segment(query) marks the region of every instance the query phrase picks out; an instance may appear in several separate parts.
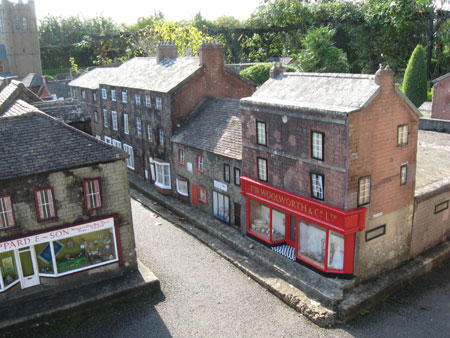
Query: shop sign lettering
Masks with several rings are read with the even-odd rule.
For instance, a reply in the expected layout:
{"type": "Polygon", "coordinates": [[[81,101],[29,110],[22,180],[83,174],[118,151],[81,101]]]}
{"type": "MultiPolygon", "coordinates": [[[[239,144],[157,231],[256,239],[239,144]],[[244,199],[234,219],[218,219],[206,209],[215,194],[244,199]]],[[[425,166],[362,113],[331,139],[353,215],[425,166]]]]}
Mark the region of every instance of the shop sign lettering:
{"type": "Polygon", "coordinates": [[[35,235],[13,240],[4,242],[0,242],[0,253],[17,249],[50,241],[62,239],[96,231],[101,230],[107,228],[112,228],[114,225],[114,218],[108,218],[108,219],[87,223],[80,225],[52,231],[35,235]]]}
{"type": "Polygon", "coordinates": [[[261,197],[294,210],[322,220],[331,223],[335,223],[338,219],[338,215],[331,212],[325,208],[318,207],[302,201],[294,199],[290,197],[282,195],[276,192],[273,192],[250,184],[250,192],[253,194],[261,197]]]}

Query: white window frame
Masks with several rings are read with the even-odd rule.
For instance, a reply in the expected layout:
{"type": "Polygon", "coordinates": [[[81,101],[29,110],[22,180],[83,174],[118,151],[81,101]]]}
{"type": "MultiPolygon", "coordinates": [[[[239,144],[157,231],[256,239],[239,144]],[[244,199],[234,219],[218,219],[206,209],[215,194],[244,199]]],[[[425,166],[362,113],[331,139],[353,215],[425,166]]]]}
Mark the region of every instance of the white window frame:
{"type": "Polygon", "coordinates": [[[82,99],[85,100],[86,98],[86,93],[84,89],[82,89],[81,92],[82,99]]]}
{"type": "Polygon", "coordinates": [[[122,142],[118,140],[114,139],[112,139],[112,145],[115,147],[122,149],[122,142]]]}
{"type": "Polygon", "coordinates": [[[111,137],[107,136],[104,136],[104,142],[108,144],[112,145],[112,141],[111,137]]]}
{"type": "Polygon", "coordinates": [[[99,122],[98,113],[97,111],[94,111],[94,122],[97,123],[99,122]]]}
{"type": "Polygon", "coordinates": [[[164,132],[161,128],[159,131],[159,141],[160,145],[164,145],[164,132]]]}
{"type": "Polygon", "coordinates": [[[130,157],[126,159],[126,163],[128,168],[133,170],[135,169],[134,164],[134,154],[133,147],[129,145],[124,143],[123,146],[123,150],[130,155],[130,157]]]}
{"type": "Polygon", "coordinates": [[[311,157],[317,160],[323,161],[324,159],[324,133],[316,131],[312,131],[311,134],[311,157]]]}
{"type": "Polygon", "coordinates": [[[152,141],[152,132],[151,125],[147,125],[147,137],[148,141],[152,141]]]}
{"type": "Polygon", "coordinates": [[[123,103],[127,103],[127,93],[126,91],[122,91],[122,101],[123,103]]]}
{"type": "Polygon", "coordinates": [[[112,122],[112,129],[116,131],[118,130],[118,129],[117,112],[112,110],[111,112],[112,122]]]}
{"type": "Polygon", "coordinates": [[[141,101],[140,97],[141,99],[140,95],[136,94],[135,95],[135,101],[136,105],[141,105],[141,101]]]}
{"type": "Polygon", "coordinates": [[[178,149],[178,163],[181,165],[185,165],[185,158],[184,149],[180,149],[182,148],[178,149]]]}
{"type": "Polygon", "coordinates": [[[189,185],[187,180],[186,179],[178,178],[177,176],[176,181],[176,183],[177,193],[183,196],[189,196],[189,185]],[[185,191],[184,189],[185,187],[185,191]]]}
{"type": "Polygon", "coordinates": [[[146,95],[145,98],[145,105],[148,107],[152,106],[151,105],[151,100],[150,96],[146,95]]]}
{"type": "Polygon", "coordinates": [[[311,194],[313,198],[324,201],[324,175],[316,173],[310,173],[311,177],[311,194]]]}
{"type": "Polygon", "coordinates": [[[170,168],[170,163],[155,161],[151,162],[154,163],[155,167],[155,175],[156,173],[155,185],[163,189],[171,189],[170,168]]]}
{"type": "Polygon", "coordinates": [[[257,131],[257,144],[260,145],[267,146],[267,129],[266,122],[262,121],[256,121],[257,131]]]}
{"type": "Polygon", "coordinates": [[[116,91],[113,89],[111,89],[111,100],[115,102],[116,100],[116,91]]]}
{"type": "Polygon", "coordinates": [[[124,133],[128,135],[129,133],[128,115],[129,114],[123,114],[124,129],[124,133]]]}
{"type": "Polygon", "coordinates": [[[97,102],[97,95],[95,91],[92,93],[92,95],[93,101],[96,102],[97,102]]]}
{"type": "Polygon", "coordinates": [[[108,118],[108,113],[107,109],[103,109],[103,124],[104,128],[109,128],[109,124],[108,122],[109,116],[108,118]]]}
{"type": "Polygon", "coordinates": [[[197,155],[196,160],[196,168],[197,172],[204,173],[204,159],[203,155],[197,155]]]}
{"type": "Polygon", "coordinates": [[[85,200],[85,204],[86,210],[93,210],[101,208],[103,206],[101,188],[101,178],[94,178],[92,179],[87,179],[83,180],[83,184],[85,200]]]}
{"type": "Polygon", "coordinates": [[[162,109],[162,99],[160,97],[156,97],[156,109],[162,109]]]}
{"type": "Polygon", "coordinates": [[[101,88],[101,93],[102,99],[107,99],[107,92],[105,88],[101,88]]]}
{"type": "Polygon", "coordinates": [[[137,117],[136,118],[136,122],[137,136],[140,137],[142,136],[142,125],[141,118],[137,117]]]}
{"type": "Polygon", "coordinates": [[[257,166],[258,176],[259,180],[266,182],[268,181],[268,163],[267,159],[261,158],[257,158],[257,166]]]}
{"type": "Polygon", "coordinates": [[[37,212],[38,221],[44,221],[53,219],[57,218],[56,207],[54,197],[53,190],[50,186],[49,188],[40,189],[35,191],[35,196],[37,212]]]}

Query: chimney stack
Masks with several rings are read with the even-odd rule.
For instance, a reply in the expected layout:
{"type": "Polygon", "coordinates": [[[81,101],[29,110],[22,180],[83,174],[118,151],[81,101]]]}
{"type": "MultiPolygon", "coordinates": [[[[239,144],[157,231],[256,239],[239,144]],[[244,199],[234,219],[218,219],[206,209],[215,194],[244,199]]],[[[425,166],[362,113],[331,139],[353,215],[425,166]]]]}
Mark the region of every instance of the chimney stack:
{"type": "Polygon", "coordinates": [[[283,73],[285,70],[281,63],[282,62],[274,62],[274,64],[272,68],[270,70],[270,78],[273,79],[277,77],[278,77],[278,75],[283,73]]]}
{"type": "Polygon", "coordinates": [[[178,57],[177,48],[176,44],[172,42],[173,43],[163,44],[158,44],[156,52],[156,62],[159,63],[166,58],[176,58],[178,57]]]}
{"type": "Polygon", "coordinates": [[[217,70],[222,71],[224,67],[224,49],[223,45],[219,42],[213,42],[209,43],[202,43],[199,48],[199,52],[200,66],[213,70],[217,70]]]}
{"type": "Polygon", "coordinates": [[[380,63],[380,67],[378,70],[375,74],[375,83],[381,87],[384,88],[394,88],[394,81],[393,79],[394,73],[388,65],[386,65],[383,69],[383,67],[380,63]]]}

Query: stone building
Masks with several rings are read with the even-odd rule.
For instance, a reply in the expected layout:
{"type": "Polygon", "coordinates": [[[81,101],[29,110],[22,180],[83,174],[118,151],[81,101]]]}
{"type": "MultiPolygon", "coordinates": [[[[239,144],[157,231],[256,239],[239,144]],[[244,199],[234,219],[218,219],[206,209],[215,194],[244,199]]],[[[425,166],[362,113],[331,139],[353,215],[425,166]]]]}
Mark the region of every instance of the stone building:
{"type": "Polygon", "coordinates": [[[240,113],[240,104],[238,99],[225,99],[207,98],[192,114],[175,134],[171,140],[173,144],[172,148],[173,170],[175,181],[174,190],[177,197],[195,207],[220,219],[226,223],[241,227],[241,207],[240,180],[242,164],[242,141],[240,113]]]}
{"type": "Polygon", "coordinates": [[[394,87],[392,71],[388,68],[379,70],[375,75],[308,73],[282,73],[282,67],[275,67],[271,72],[271,78],[257,90],[253,96],[241,100],[242,114],[243,163],[241,183],[243,195],[246,199],[246,233],[269,245],[275,246],[292,259],[297,259],[323,272],[357,275],[360,280],[372,277],[385,270],[393,268],[409,258],[416,172],[416,155],[419,113],[406,97],[394,87]]]}
{"type": "Polygon", "coordinates": [[[450,120],[450,73],[448,73],[434,80],[433,81],[433,94],[431,112],[431,118],[436,119],[446,120],[450,120]]]}
{"type": "Polygon", "coordinates": [[[24,302],[33,293],[50,293],[56,288],[66,288],[120,275],[137,266],[129,194],[129,190],[125,160],[127,156],[123,151],[112,147],[53,118],[18,98],[0,113],[0,141],[2,148],[0,155],[0,299],[4,305],[9,299],[16,307],[21,298],[24,302]]]}
{"type": "Polygon", "coordinates": [[[87,102],[93,121],[92,126],[93,134],[105,141],[123,149],[129,154],[128,167],[140,176],[150,179],[161,193],[170,194],[175,183],[171,168],[171,137],[183,122],[202,101],[206,97],[224,97],[238,99],[252,94],[255,86],[224,67],[223,45],[214,43],[200,45],[198,57],[178,57],[176,45],[158,45],[156,57],[144,57],[134,58],[117,67],[95,69],[81,76],[70,83],[74,95],[79,99],[87,102]]]}
{"type": "Polygon", "coordinates": [[[38,34],[37,22],[35,12],[35,5],[33,0],[15,2],[7,0],[3,0],[0,4],[0,75],[5,74],[14,74],[23,77],[30,73],[42,74],[42,70],[38,34]]]}

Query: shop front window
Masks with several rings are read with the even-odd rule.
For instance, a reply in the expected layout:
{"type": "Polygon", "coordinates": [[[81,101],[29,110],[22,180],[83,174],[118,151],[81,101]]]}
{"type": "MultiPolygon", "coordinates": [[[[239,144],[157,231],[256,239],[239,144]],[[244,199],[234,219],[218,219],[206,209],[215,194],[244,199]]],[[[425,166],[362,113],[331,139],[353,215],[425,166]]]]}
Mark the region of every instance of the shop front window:
{"type": "Polygon", "coordinates": [[[338,270],[342,270],[344,267],[344,236],[335,232],[331,231],[329,233],[328,256],[328,268],[330,268],[338,270]]]}
{"type": "Polygon", "coordinates": [[[62,246],[58,253],[55,252],[57,271],[58,274],[64,273],[108,262],[116,259],[116,255],[114,237],[112,229],[106,229],[64,239],[58,241],[62,246]]]}
{"type": "Polygon", "coordinates": [[[250,229],[252,233],[268,240],[270,240],[270,209],[269,207],[258,202],[250,199],[250,229]]]}
{"type": "Polygon", "coordinates": [[[9,251],[0,253],[0,267],[2,282],[2,289],[8,288],[8,287],[13,285],[17,281],[19,280],[16,261],[14,255],[14,251],[9,251]]]}
{"type": "Polygon", "coordinates": [[[214,191],[213,194],[213,215],[227,223],[229,223],[230,219],[230,204],[229,197],[222,194],[214,191]]]}
{"type": "Polygon", "coordinates": [[[279,211],[275,209],[272,209],[272,241],[277,241],[284,240],[285,238],[285,228],[286,230],[285,221],[285,213],[279,211]]]}
{"type": "Polygon", "coordinates": [[[326,235],[326,230],[312,224],[303,220],[299,220],[299,239],[298,256],[306,260],[323,268],[324,267],[325,257],[326,235]]]}

